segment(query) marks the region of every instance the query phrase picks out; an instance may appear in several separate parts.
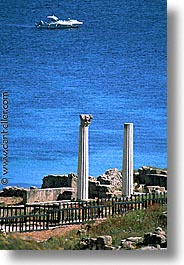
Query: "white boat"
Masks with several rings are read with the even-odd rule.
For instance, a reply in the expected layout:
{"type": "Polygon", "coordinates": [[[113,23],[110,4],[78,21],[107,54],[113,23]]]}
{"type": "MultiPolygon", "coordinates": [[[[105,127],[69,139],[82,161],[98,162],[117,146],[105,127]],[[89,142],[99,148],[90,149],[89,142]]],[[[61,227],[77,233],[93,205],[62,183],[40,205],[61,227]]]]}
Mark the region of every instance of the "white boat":
{"type": "Polygon", "coordinates": [[[82,26],[83,22],[73,19],[67,18],[69,19],[63,20],[59,20],[57,16],[51,15],[53,16],[47,16],[48,21],[45,22],[43,21],[42,20],[35,24],[36,27],[42,29],[63,29],[74,28],[78,28],[81,24],[82,26]]]}

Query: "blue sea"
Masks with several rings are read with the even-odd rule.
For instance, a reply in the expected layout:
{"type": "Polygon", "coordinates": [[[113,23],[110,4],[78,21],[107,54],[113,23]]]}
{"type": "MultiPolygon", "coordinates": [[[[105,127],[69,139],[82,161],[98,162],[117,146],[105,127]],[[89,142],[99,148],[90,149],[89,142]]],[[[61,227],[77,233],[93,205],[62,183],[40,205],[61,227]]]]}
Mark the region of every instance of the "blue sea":
{"type": "Polygon", "coordinates": [[[1,93],[8,91],[8,173],[3,176],[3,167],[0,177],[9,179],[7,185],[29,186],[33,185],[40,186],[45,175],[52,174],[60,174],[77,173],[80,114],[85,113],[94,115],[89,130],[89,175],[97,177],[110,168],[122,169],[123,147],[123,133],[124,123],[134,123],[134,169],[147,165],[163,168],[167,167],[167,71],[166,44],[167,40],[166,31],[167,20],[166,0],[76,0],[0,0],[0,87],[1,93]],[[71,30],[40,30],[35,27],[35,23],[53,14],[62,19],[70,18],[85,22],[80,28],[71,30]]]}

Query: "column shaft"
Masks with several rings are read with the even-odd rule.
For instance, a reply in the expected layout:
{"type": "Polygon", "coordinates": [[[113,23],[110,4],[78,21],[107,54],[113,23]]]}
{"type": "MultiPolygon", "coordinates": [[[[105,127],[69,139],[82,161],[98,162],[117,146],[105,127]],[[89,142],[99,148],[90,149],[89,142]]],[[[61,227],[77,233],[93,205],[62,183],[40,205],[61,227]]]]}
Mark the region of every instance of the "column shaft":
{"type": "Polygon", "coordinates": [[[80,200],[88,200],[88,185],[89,187],[88,180],[89,171],[88,158],[88,127],[91,121],[92,117],[91,115],[82,114],[81,116],[80,114],[81,122],[79,132],[79,144],[78,163],[78,180],[77,195],[77,199],[80,200]]]}
{"type": "Polygon", "coordinates": [[[123,157],[123,171],[122,169],[123,181],[122,194],[127,196],[131,196],[129,195],[133,194],[133,123],[125,123],[124,126],[124,138],[123,157]]]}

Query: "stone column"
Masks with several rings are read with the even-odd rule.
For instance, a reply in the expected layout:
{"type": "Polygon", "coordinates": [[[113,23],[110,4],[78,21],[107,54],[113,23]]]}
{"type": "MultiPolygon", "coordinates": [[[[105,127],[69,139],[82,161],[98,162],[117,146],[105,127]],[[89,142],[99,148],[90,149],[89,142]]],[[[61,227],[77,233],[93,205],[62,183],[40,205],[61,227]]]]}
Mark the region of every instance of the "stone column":
{"type": "Polygon", "coordinates": [[[124,126],[124,138],[123,157],[123,167],[122,172],[123,180],[122,195],[129,196],[132,194],[133,194],[133,123],[125,123],[124,126]]]}
{"type": "Polygon", "coordinates": [[[88,200],[88,173],[88,147],[88,126],[90,125],[92,117],[92,115],[82,114],[80,116],[80,124],[79,143],[78,163],[78,176],[77,195],[77,199],[80,200],[88,200]]]}

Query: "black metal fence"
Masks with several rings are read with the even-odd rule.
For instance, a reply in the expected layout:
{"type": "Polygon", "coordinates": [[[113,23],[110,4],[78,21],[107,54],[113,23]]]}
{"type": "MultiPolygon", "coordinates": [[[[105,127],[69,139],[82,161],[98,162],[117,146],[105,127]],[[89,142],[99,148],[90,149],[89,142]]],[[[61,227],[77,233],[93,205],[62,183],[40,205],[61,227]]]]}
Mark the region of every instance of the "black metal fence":
{"type": "Polygon", "coordinates": [[[18,206],[0,206],[0,228],[7,232],[24,231],[35,231],[47,229],[58,226],[63,225],[85,223],[89,221],[107,218],[116,215],[121,215],[131,210],[145,209],[155,204],[167,204],[167,193],[162,193],[158,194],[154,193],[150,194],[132,195],[129,199],[128,197],[105,199],[100,199],[88,201],[63,202],[61,201],[56,203],[42,204],[29,204],[18,206]]]}

